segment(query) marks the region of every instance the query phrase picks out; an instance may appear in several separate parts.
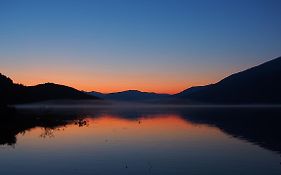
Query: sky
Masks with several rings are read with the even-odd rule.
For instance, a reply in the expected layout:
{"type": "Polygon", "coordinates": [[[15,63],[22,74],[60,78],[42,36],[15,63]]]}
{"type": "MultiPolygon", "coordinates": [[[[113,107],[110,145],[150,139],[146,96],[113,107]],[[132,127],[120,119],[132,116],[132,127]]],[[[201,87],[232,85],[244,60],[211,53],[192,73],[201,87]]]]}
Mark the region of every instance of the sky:
{"type": "Polygon", "coordinates": [[[26,85],[35,85],[40,83],[49,82],[68,85],[80,90],[106,92],[114,92],[132,89],[144,91],[173,94],[192,86],[214,83],[231,74],[270,60],[281,55],[281,0],[138,0],[24,0],[0,0],[0,72],[12,78],[14,82],[26,85]]]}

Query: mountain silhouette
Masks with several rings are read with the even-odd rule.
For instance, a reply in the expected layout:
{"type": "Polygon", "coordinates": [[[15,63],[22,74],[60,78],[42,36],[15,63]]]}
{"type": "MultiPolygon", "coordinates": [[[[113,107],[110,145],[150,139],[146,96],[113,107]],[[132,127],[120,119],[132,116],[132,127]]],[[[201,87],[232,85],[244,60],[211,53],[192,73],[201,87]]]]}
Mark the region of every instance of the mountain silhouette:
{"type": "Polygon", "coordinates": [[[262,64],[238,73],[233,74],[229,76],[214,84],[203,86],[193,87],[173,96],[183,99],[188,100],[194,103],[198,102],[201,103],[233,104],[281,104],[281,57],[277,58],[262,64]]]}
{"type": "Polygon", "coordinates": [[[135,101],[158,102],[176,103],[187,102],[193,104],[263,104],[281,104],[281,57],[277,58],[244,71],[233,74],[214,84],[192,87],[172,96],[168,94],[160,94],[149,92],[143,92],[136,90],[130,90],[113,93],[100,93],[95,91],[86,93],[67,86],[51,83],[40,84],[35,86],[25,86],[20,84],[16,84],[9,78],[4,75],[0,74],[0,106],[10,104],[14,104],[36,102],[48,100],[67,99],[97,99],[101,98],[109,100],[122,101],[135,101]]]}
{"type": "Polygon", "coordinates": [[[97,97],[88,95],[88,94],[67,86],[51,83],[40,84],[35,86],[26,86],[18,84],[13,83],[13,81],[9,78],[4,75],[0,74],[0,105],[14,104],[25,103],[36,102],[48,100],[67,99],[72,99],[76,100],[81,99],[100,99],[97,97]]]}
{"type": "Polygon", "coordinates": [[[150,92],[144,92],[136,90],[128,90],[126,91],[119,92],[113,93],[102,93],[93,91],[88,93],[88,94],[92,95],[105,99],[109,100],[122,101],[143,101],[156,99],[160,99],[165,98],[171,96],[168,94],[161,94],[150,92]]]}

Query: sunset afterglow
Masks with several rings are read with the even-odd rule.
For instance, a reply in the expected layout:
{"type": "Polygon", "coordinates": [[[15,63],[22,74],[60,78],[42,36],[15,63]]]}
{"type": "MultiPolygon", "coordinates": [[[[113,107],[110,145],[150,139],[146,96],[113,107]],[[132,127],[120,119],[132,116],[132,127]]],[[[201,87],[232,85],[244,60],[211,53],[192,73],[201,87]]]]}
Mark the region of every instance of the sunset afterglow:
{"type": "Polygon", "coordinates": [[[0,2],[0,68],[2,73],[12,78],[15,82],[27,85],[35,85],[39,83],[52,82],[67,85],[85,91],[113,92],[134,89],[142,91],[165,93],[177,93],[192,86],[214,83],[228,75],[237,72],[264,62],[271,58],[279,57],[281,46],[280,32],[281,28],[280,18],[276,14],[279,10],[278,2],[274,3],[244,1],[223,3],[219,1],[208,1],[202,4],[195,1],[139,1],[119,3],[118,1],[59,1],[17,1],[17,3],[4,0],[0,2]]]}

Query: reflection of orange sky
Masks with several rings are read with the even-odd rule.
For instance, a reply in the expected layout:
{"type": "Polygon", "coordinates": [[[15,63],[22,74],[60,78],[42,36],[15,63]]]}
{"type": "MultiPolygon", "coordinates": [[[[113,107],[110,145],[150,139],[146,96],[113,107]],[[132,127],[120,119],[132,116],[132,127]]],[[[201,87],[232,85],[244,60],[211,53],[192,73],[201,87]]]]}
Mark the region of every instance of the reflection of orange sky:
{"type": "MultiPolygon", "coordinates": [[[[188,121],[184,120],[178,116],[169,114],[165,115],[161,114],[161,115],[146,116],[135,120],[131,120],[123,118],[119,118],[118,116],[111,116],[107,115],[94,119],[90,119],[90,125],[96,125],[102,130],[111,132],[113,128],[118,129],[123,129],[128,130],[131,137],[135,137],[137,133],[143,136],[148,137],[154,134],[162,134],[167,136],[176,137],[177,135],[181,135],[188,130],[194,132],[195,130],[203,134],[213,130],[206,126],[204,127],[198,127],[200,125],[196,125],[188,121]]],[[[74,131],[75,130],[73,134],[76,133],[77,127],[73,127],[74,131]]]]}
{"type": "MultiPolygon", "coordinates": [[[[54,130],[54,139],[58,139],[58,141],[63,143],[70,142],[73,140],[78,143],[83,142],[88,140],[92,140],[95,142],[103,142],[108,139],[113,140],[123,139],[133,141],[135,142],[147,140],[153,140],[180,139],[184,138],[189,139],[207,138],[216,139],[220,139],[221,133],[218,129],[201,124],[194,124],[183,119],[176,115],[160,115],[146,116],[135,120],[131,119],[119,118],[118,116],[104,115],[97,118],[89,118],[85,119],[89,124],[83,127],[78,127],[77,125],[71,124],[54,130]]],[[[24,136],[28,137],[32,140],[36,138],[42,134],[43,130],[40,128],[34,128],[24,136]]],[[[25,140],[29,140],[25,138],[25,140]]]]}

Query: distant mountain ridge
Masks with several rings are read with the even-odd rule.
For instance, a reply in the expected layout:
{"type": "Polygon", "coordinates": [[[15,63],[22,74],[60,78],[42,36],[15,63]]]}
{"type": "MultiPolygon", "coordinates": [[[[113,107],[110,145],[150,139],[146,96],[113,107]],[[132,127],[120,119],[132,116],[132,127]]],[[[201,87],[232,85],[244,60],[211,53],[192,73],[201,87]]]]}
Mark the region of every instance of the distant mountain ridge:
{"type": "Polygon", "coordinates": [[[51,83],[40,84],[35,86],[26,86],[18,84],[13,83],[13,81],[9,78],[1,74],[0,75],[0,105],[13,104],[23,103],[36,102],[48,100],[67,99],[99,99],[98,97],[92,96],[91,96],[73,88],[67,86],[51,83]]]}
{"type": "Polygon", "coordinates": [[[67,99],[98,99],[100,98],[108,100],[121,101],[141,101],[153,103],[165,103],[176,104],[180,103],[197,104],[281,104],[281,57],[277,58],[254,67],[231,75],[214,84],[203,86],[198,86],[189,88],[175,95],[163,94],[159,94],[151,92],[143,92],[136,90],[130,90],[113,93],[102,93],[93,91],[91,92],[82,92],[67,86],[50,83],[41,84],[34,86],[27,86],[16,84],[9,78],[1,74],[0,75],[0,105],[35,102],[48,100],[67,99]]]}
{"type": "Polygon", "coordinates": [[[272,60],[244,71],[239,72],[231,75],[214,84],[203,86],[190,88],[178,94],[174,95],[174,97],[201,103],[238,104],[281,104],[281,57],[272,60]]]}
{"type": "Polygon", "coordinates": [[[136,90],[126,90],[128,91],[124,91],[112,93],[102,93],[93,91],[88,93],[88,94],[96,96],[107,100],[124,101],[143,101],[156,99],[160,99],[165,98],[171,96],[168,94],[161,94],[150,92],[144,92],[136,90]]]}

